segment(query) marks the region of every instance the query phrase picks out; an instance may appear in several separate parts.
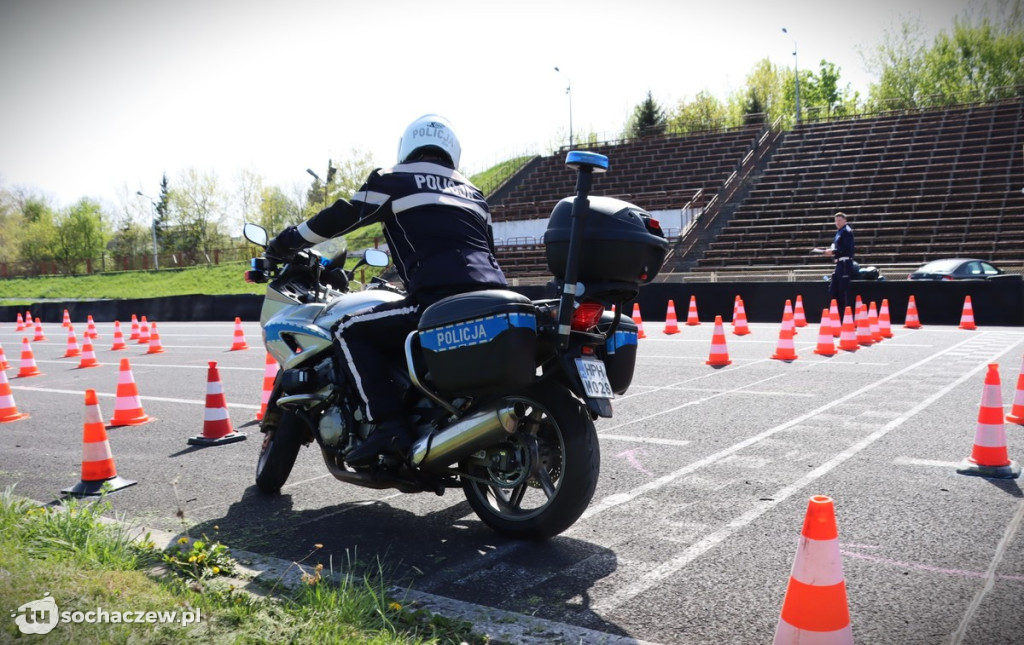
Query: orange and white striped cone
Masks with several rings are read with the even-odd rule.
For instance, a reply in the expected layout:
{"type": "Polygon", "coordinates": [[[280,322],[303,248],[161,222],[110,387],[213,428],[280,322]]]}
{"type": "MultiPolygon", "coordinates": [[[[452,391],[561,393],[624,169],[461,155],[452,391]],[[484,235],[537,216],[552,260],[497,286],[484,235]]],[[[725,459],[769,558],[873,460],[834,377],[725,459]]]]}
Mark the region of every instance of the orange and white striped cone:
{"type": "Polygon", "coordinates": [[[777,645],[817,644],[852,645],[853,638],[833,500],[827,496],[817,495],[810,499],[773,643],[777,645]]]}
{"type": "MultiPolygon", "coordinates": [[[[1017,424],[1024,425],[1024,362],[1022,362],[1021,370],[1017,380],[1015,393],[1010,413],[1006,417],[1006,422],[1017,424]]],[[[2,348],[0,348],[0,356],[2,356],[2,348]]]]}
{"type": "Polygon", "coordinates": [[[775,353],[771,357],[771,359],[789,361],[796,360],[798,357],[795,351],[794,342],[794,324],[791,301],[786,300],[786,306],[775,353]]]}
{"type": "Polygon", "coordinates": [[[110,492],[131,486],[138,483],[118,476],[98,403],[98,399],[95,390],[87,389],[85,393],[85,409],[83,429],[83,457],[81,467],[81,481],[71,488],[63,489],[62,493],[78,497],[99,495],[105,492],[110,492]]]}
{"type": "Polygon", "coordinates": [[[883,299],[879,311],[879,327],[882,338],[888,339],[893,337],[893,334],[891,330],[891,319],[888,301],[887,299],[883,299]]]}
{"type": "Polygon", "coordinates": [[[80,369],[101,366],[95,354],[91,339],[87,335],[83,341],[83,346],[81,358],[78,367],[80,369]]]}
{"type": "Polygon", "coordinates": [[[855,318],[856,328],[856,337],[857,343],[861,346],[866,347],[874,344],[874,340],[871,331],[866,307],[862,303],[857,310],[855,318]]]}
{"type": "MultiPolygon", "coordinates": [[[[784,323],[787,314],[792,322],[794,316],[793,308],[791,300],[787,299],[784,306],[784,312],[782,320],[784,323]]],[[[794,335],[796,334],[795,325],[793,331],[794,335]]]]}
{"type": "Polygon", "coordinates": [[[203,434],[188,439],[188,445],[213,446],[241,441],[246,439],[246,434],[235,432],[228,413],[226,401],[216,362],[209,362],[206,402],[204,417],[203,434]]]}
{"type": "Polygon", "coordinates": [[[154,419],[145,414],[140,399],[136,383],[134,379],[129,360],[123,357],[120,362],[114,413],[110,423],[112,427],[140,425],[148,422],[154,419]]]}
{"type": "Polygon", "coordinates": [[[62,326],[66,328],[70,326],[71,322],[69,313],[68,309],[63,309],[63,317],[62,326]]]}
{"type": "Polygon", "coordinates": [[[33,342],[37,342],[46,341],[47,339],[44,334],[41,323],[37,317],[35,324],[35,332],[33,342]]]}
{"type": "Polygon", "coordinates": [[[708,359],[705,364],[715,367],[720,367],[729,365],[733,362],[729,358],[723,324],[721,315],[716,315],[712,341],[708,359]]]}
{"type": "Polygon", "coordinates": [[[29,414],[19,412],[15,403],[9,382],[4,371],[0,369],[0,423],[11,422],[29,417],[29,414]]]}
{"type": "Polygon", "coordinates": [[[984,384],[972,454],[955,471],[960,474],[974,475],[992,478],[1017,478],[1020,474],[1020,466],[1008,458],[1002,400],[1001,385],[997,364],[989,364],[984,384]]]}
{"type": "Polygon", "coordinates": [[[734,320],[734,327],[732,333],[735,335],[743,336],[751,333],[746,316],[744,303],[741,298],[738,301],[738,306],[735,319],[734,320]]]}
{"type": "Polygon", "coordinates": [[[920,322],[914,295],[910,295],[908,300],[907,311],[905,318],[904,328],[911,329],[918,329],[922,326],[920,322]]]}
{"type": "Polygon", "coordinates": [[[68,332],[66,351],[63,357],[76,357],[81,355],[81,349],[78,343],[77,338],[72,325],[68,324],[67,326],[68,332]]]}
{"type": "Polygon", "coordinates": [[[147,354],[152,354],[164,352],[157,327],[156,321],[150,324],[150,340],[147,352],[147,354]]]}
{"type": "Polygon", "coordinates": [[[96,326],[92,315],[91,314],[87,316],[87,326],[86,335],[93,340],[98,340],[98,334],[96,326]]]}
{"type": "Polygon", "coordinates": [[[669,334],[669,335],[679,333],[678,321],[673,300],[669,298],[666,313],[666,321],[662,333],[669,334]]]}
{"type": "Polygon", "coordinates": [[[832,332],[834,338],[839,338],[842,330],[842,322],[838,308],[837,300],[832,298],[830,305],[829,311],[830,325],[832,332]]]}
{"type": "Polygon", "coordinates": [[[28,338],[23,338],[19,371],[16,377],[21,378],[37,376],[42,374],[37,365],[34,358],[34,354],[28,338]]]}
{"type": "Polygon", "coordinates": [[[691,295],[689,303],[687,320],[686,323],[689,326],[696,326],[701,324],[699,319],[695,295],[691,295]]]}
{"type": "Polygon", "coordinates": [[[150,341],[150,330],[148,321],[146,316],[144,314],[141,319],[137,344],[148,344],[150,341]]]}
{"type": "Polygon", "coordinates": [[[140,328],[138,320],[136,314],[131,314],[131,322],[129,340],[138,341],[140,334],[140,328]]]}
{"type": "Polygon", "coordinates": [[[807,326],[806,315],[801,295],[798,294],[795,301],[793,319],[794,326],[798,328],[807,326]]]}
{"type": "Polygon", "coordinates": [[[33,322],[33,318],[30,311],[26,310],[25,315],[25,323],[26,327],[32,327],[34,323],[33,322]]]}
{"type": "Polygon", "coordinates": [[[244,332],[240,318],[236,316],[233,338],[233,343],[229,351],[245,350],[250,349],[246,342],[244,332]]]}
{"type": "Polygon", "coordinates": [[[879,343],[884,339],[882,335],[875,301],[870,301],[868,308],[868,315],[869,329],[874,343],[879,343]]]}
{"type": "Polygon", "coordinates": [[[24,320],[20,311],[17,315],[17,322],[16,331],[23,331],[25,328],[24,320]]]}
{"type": "Polygon", "coordinates": [[[273,389],[276,378],[279,371],[279,364],[268,351],[266,357],[261,399],[261,406],[259,411],[256,416],[256,420],[262,420],[266,412],[273,389]]]}
{"type": "Polygon", "coordinates": [[[813,350],[815,354],[826,356],[833,356],[838,353],[835,347],[834,339],[831,328],[831,324],[828,309],[823,309],[822,312],[818,339],[816,348],[813,350]]]}
{"type": "Polygon", "coordinates": [[[857,340],[854,324],[854,317],[850,306],[846,306],[844,313],[844,318],[842,326],[842,330],[838,347],[840,350],[853,352],[858,350],[860,346],[857,340]]]}
{"type": "Polygon", "coordinates": [[[737,316],[741,299],[740,295],[737,294],[734,300],[734,304],[732,314],[731,323],[734,327],[737,322],[737,316]]]}
{"type": "Polygon", "coordinates": [[[126,349],[127,345],[123,336],[119,321],[115,320],[114,324],[113,343],[110,349],[111,351],[126,349]]]}
{"type": "Polygon", "coordinates": [[[0,370],[5,370],[10,368],[10,365],[6,358],[6,356],[2,344],[0,344],[0,370]]]}
{"type": "Polygon", "coordinates": [[[637,325],[638,331],[638,338],[646,338],[643,327],[643,322],[641,316],[639,305],[638,303],[634,303],[633,307],[632,318],[633,322],[637,325]]]}
{"type": "Polygon", "coordinates": [[[967,295],[964,302],[961,319],[959,325],[959,329],[969,330],[973,330],[977,329],[974,318],[972,304],[970,295],[967,295]]]}

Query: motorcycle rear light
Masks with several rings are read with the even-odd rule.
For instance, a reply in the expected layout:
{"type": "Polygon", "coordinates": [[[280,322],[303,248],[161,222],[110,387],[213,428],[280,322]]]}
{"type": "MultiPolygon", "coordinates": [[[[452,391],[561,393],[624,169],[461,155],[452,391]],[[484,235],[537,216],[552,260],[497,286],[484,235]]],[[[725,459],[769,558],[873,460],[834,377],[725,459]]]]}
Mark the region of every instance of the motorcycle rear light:
{"type": "Polygon", "coordinates": [[[573,314],[571,324],[571,329],[578,331],[588,331],[597,325],[604,311],[603,305],[593,302],[582,302],[576,309],[573,314]]]}
{"type": "Polygon", "coordinates": [[[943,276],[942,280],[947,281],[953,281],[954,279],[952,276],[948,275],[944,276],[943,276]]]}

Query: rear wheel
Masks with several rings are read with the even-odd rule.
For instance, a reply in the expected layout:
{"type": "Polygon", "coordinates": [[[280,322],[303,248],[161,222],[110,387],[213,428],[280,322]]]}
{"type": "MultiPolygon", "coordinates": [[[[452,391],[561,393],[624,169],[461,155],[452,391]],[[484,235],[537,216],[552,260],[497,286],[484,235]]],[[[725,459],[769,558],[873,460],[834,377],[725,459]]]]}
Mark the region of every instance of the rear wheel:
{"type": "Polygon", "coordinates": [[[282,411],[278,417],[276,423],[265,424],[267,428],[256,467],[256,485],[261,492],[269,494],[279,492],[289,476],[302,443],[304,424],[293,412],[282,411]]]}
{"type": "Polygon", "coordinates": [[[481,520],[497,532],[512,538],[545,539],[560,533],[572,525],[584,512],[593,496],[599,474],[600,456],[595,427],[585,407],[566,388],[549,386],[543,387],[533,386],[516,395],[505,397],[505,402],[515,405],[520,418],[518,431],[506,440],[486,450],[486,456],[475,455],[462,463],[462,469],[472,477],[463,477],[463,489],[469,503],[481,520]]]}

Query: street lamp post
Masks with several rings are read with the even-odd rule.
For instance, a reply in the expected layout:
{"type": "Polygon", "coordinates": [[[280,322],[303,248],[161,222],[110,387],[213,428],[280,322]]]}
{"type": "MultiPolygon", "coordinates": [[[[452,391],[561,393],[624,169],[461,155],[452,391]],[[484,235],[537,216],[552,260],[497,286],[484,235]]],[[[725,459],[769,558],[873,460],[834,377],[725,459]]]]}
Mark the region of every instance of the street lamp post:
{"type": "Polygon", "coordinates": [[[573,129],[572,106],[571,84],[571,80],[568,75],[561,71],[559,67],[555,65],[554,70],[565,76],[567,82],[566,93],[568,97],[569,109],[569,148],[573,149],[573,129]]]}
{"type": "Polygon", "coordinates": [[[151,204],[151,226],[153,250],[154,269],[159,270],[158,257],[157,232],[156,229],[156,203],[154,199],[145,194],[138,190],[136,194],[149,200],[151,204]]]}
{"type": "Polygon", "coordinates": [[[329,183],[333,178],[337,170],[333,165],[332,161],[329,159],[327,174],[327,180],[325,183],[312,169],[307,168],[306,172],[312,176],[317,181],[323,183],[324,187],[324,208],[326,209],[328,205],[328,193],[329,183]]]}
{"type": "Polygon", "coordinates": [[[783,27],[782,30],[783,33],[789,35],[793,43],[794,68],[795,72],[795,96],[796,118],[796,122],[800,124],[801,118],[801,112],[799,86],[799,76],[797,54],[797,43],[795,38],[788,32],[787,28],[783,27]]]}

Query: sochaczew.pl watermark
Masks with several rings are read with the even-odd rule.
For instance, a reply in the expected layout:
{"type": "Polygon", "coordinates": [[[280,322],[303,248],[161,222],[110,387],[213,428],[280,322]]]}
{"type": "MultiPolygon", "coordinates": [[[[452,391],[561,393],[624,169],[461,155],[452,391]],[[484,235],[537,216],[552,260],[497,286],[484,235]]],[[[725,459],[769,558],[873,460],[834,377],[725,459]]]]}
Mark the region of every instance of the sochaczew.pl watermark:
{"type": "Polygon", "coordinates": [[[26,603],[11,612],[11,616],[23,634],[46,634],[53,630],[58,623],[132,623],[153,624],[180,623],[183,627],[193,623],[201,623],[201,609],[177,611],[112,611],[98,607],[94,610],[82,611],[59,611],[55,600],[46,592],[43,598],[26,603]]]}

